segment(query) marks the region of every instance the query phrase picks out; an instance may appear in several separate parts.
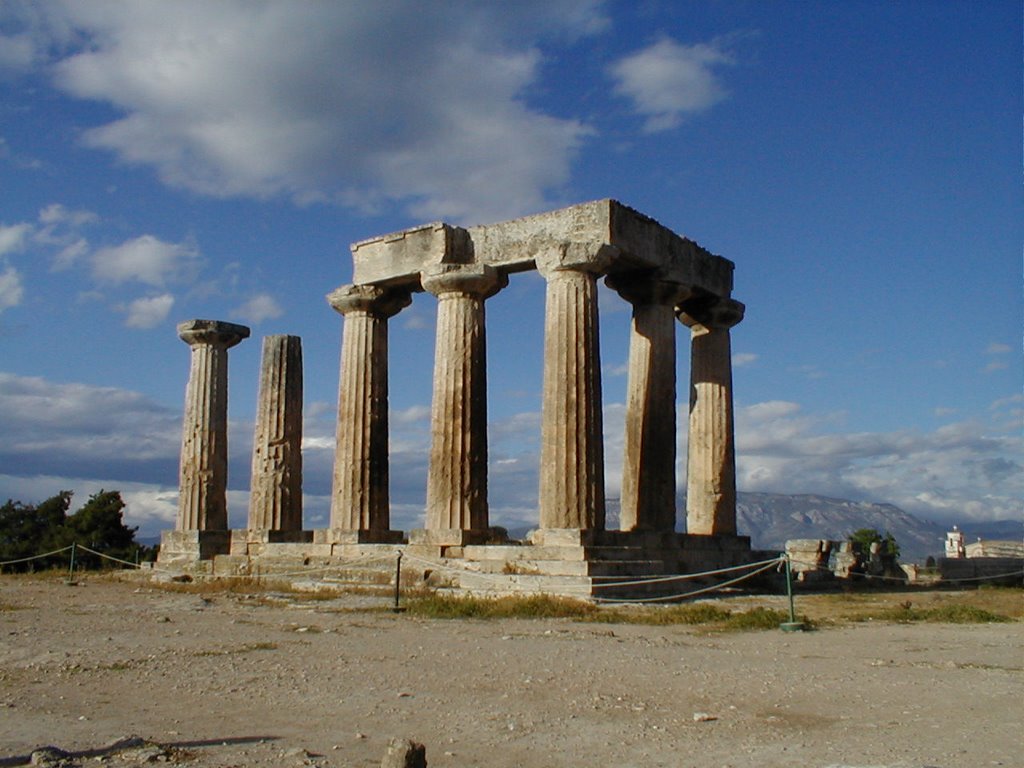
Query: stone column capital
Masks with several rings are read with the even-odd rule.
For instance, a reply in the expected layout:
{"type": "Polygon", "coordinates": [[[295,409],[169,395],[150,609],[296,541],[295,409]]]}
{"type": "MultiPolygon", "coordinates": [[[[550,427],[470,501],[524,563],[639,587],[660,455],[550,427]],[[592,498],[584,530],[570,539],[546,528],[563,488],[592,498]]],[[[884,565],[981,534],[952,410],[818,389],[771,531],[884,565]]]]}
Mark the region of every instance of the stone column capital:
{"type": "Polygon", "coordinates": [[[421,286],[428,292],[439,298],[447,293],[483,299],[490,297],[508,285],[508,277],[493,267],[481,264],[437,264],[428,267],[421,272],[421,286]]]}
{"type": "Polygon", "coordinates": [[[199,319],[195,319],[177,324],[177,332],[180,338],[190,346],[207,345],[226,349],[234,346],[250,336],[250,331],[248,327],[228,322],[199,319]]]}
{"type": "Polygon", "coordinates": [[[645,273],[629,272],[607,275],[604,283],[619,294],[623,299],[636,306],[666,306],[675,307],[691,296],[692,290],[690,286],[645,273]]]}
{"type": "Polygon", "coordinates": [[[550,280],[580,272],[598,275],[604,274],[619,252],[618,248],[605,244],[596,247],[592,244],[566,242],[535,255],[535,262],[537,269],[546,280],[550,280]]]}
{"type": "Polygon", "coordinates": [[[738,324],[744,317],[745,305],[731,298],[713,297],[702,297],[685,301],[675,309],[679,320],[689,327],[702,326],[709,329],[726,330],[738,324]]]}
{"type": "Polygon", "coordinates": [[[327,300],[333,309],[344,316],[353,313],[363,313],[386,319],[396,314],[411,303],[411,295],[409,290],[401,287],[385,287],[374,285],[359,285],[348,284],[339,287],[327,295],[327,300]]]}

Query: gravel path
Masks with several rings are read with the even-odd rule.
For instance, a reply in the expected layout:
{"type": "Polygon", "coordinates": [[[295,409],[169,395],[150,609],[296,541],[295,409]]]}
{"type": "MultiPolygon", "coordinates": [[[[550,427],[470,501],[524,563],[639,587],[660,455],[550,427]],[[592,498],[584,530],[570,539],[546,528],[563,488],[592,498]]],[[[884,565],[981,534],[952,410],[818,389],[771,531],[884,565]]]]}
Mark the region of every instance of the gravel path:
{"type": "Polygon", "coordinates": [[[386,613],[351,612],[366,597],[309,603],[290,599],[173,593],[95,577],[73,588],[57,581],[0,577],[0,766],[25,764],[34,749],[52,744],[73,755],[51,760],[52,765],[124,764],[148,760],[195,766],[377,766],[391,737],[403,736],[426,744],[430,768],[604,766],[723,768],[727,766],[894,767],[1024,766],[1024,625],[863,625],[806,633],[758,632],[709,636],[687,628],[581,624],[562,620],[436,621],[386,613]],[[130,734],[140,737],[129,749],[102,750],[130,734]]]}

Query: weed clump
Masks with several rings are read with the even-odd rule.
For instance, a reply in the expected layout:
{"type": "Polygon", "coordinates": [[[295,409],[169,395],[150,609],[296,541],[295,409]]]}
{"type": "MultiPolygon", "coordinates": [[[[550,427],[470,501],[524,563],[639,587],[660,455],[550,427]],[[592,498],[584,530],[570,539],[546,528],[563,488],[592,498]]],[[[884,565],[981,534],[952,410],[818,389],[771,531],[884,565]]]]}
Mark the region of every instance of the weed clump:
{"type": "Polygon", "coordinates": [[[952,604],[938,607],[917,609],[907,605],[891,608],[878,614],[875,618],[902,623],[920,622],[964,624],[995,623],[1002,623],[1011,621],[1010,617],[996,613],[974,606],[959,604],[952,604]]]}
{"type": "Polygon", "coordinates": [[[515,596],[496,598],[455,597],[446,595],[435,594],[410,600],[406,605],[406,613],[426,618],[453,619],[538,618],[558,618],[585,619],[601,610],[592,604],[583,601],[545,595],[515,596]]]}

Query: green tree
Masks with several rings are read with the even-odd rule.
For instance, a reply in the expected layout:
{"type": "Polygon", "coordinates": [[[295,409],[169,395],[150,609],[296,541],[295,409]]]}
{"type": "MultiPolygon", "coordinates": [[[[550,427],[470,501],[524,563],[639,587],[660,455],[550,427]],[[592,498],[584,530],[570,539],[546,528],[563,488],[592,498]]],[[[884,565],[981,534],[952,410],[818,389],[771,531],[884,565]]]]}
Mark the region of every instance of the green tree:
{"type": "Polygon", "coordinates": [[[878,543],[882,545],[880,550],[882,554],[898,558],[900,553],[900,547],[891,533],[886,531],[884,535],[874,528],[860,528],[849,536],[849,541],[865,553],[869,553],[872,543],[878,543]]]}
{"type": "MultiPolygon", "coordinates": [[[[89,497],[89,501],[73,514],[67,517],[65,525],[65,535],[67,539],[106,555],[124,560],[133,561],[140,546],[133,540],[138,527],[126,527],[123,522],[123,511],[126,506],[118,491],[101,491],[89,497]]],[[[82,565],[99,565],[99,558],[93,555],[83,554],[82,565]]]]}
{"type": "MultiPolygon", "coordinates": [[[[111,557],[133,562],[138,558],[150,558],[153,552],[135,541],[136,528],[125,526],[123,520],[124,503],[119,492],[102,490],[94,495],[76,512],[68,515],[73,492],[64,491],[36,505],[9,500],[0,509],[0,562],[34,558],[46,552],[62,549],[74,543],[111,557]]],[[[13,570],[25,571],[39,568],[67,566],[69,553],[63,552],[57,555],[3,566],[13,570]]],[[[86,568],[113,564],[103,558],[79,550],[76,554],[76,566],[86,568]]]]}
{"type": "MultiPolygon", "coordinates": [[[[0,509],[0,561],[18,560],[31,557],[67,546],[63,532],[72,495],[72,491],[63,491],[37,505],[26,505],[19,501],[8,500],[0,509]]],[[[14,568],[18,570],[28,570],[41,566],[53,565],[61,561],[61,556],[47,559],[15,564],[14,568]]]]}

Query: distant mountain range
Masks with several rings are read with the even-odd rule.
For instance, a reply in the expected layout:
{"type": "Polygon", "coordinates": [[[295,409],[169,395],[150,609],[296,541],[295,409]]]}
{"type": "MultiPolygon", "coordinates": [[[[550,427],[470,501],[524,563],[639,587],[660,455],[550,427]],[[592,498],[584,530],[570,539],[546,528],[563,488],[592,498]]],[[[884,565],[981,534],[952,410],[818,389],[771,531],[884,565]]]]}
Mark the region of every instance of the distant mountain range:
{"type": "MultiPolygon", "coordinates": [[[[805,538],[844,540],[853,532],[861,528],[872,528],[893,534],[901,549],[901,560],[908,562],[923,562],[929,555],[941,556],[946,532],[951,529],[951,525],[922,520],[893,505],[851,501],[807,494],[795,495],[740,492],[737,501],[737,526],[740,534],[750,536],[754,549],[782,550],[786,540],[805,538]]],[[[1020,541],[1024,536],[1024,520],[1016,521],[975,522],[965,521],[959,526],[969,544],[978,538],[1020,541]]],[[[619,506],[618,499],[608,499],[609,522],[617,525],[619,506]]],[[[685,509],[685,498],[677,502],[677,509],[685,509]]]]}

